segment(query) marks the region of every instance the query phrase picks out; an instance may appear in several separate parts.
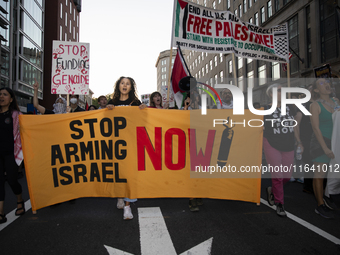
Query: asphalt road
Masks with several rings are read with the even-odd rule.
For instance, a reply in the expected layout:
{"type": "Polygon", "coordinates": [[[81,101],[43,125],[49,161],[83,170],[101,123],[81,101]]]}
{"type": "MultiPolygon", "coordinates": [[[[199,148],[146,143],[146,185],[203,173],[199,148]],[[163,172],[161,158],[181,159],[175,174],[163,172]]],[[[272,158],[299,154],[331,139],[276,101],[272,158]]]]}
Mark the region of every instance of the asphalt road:
{"type": "MultiPolygon", "coordinates": [[[[106,198],[85,198],[77,199],[74,203],[66,202],[57,206],[40,209],[34,216],[30,210],[20,217],[15,217],[14,221],[4,228],[0,224],[0,255],[77,254],[142,254],[150,255],[157,254],[175,254],[169,247],[173,246],[175,253],[180,254],[189,250],[194,247],[207,241],[210,245],[204,247],[211,250],[211,254],[340,254],[340,234],[340,211],[335,211],[335,218],[330,220],[324,219],[314,212],[316,205],[314,196],[302,192],[302,184],[296,183],[288,183],[285,187],[285,208],[289,214],[289,218],[280,218],[273,209],[265,204],[266,195],[265,189],[271,182],[266,178],[262,182],[262,202],[260,206],[252,203],[236,201],[204,199],[204,205],[200,207],[200,211],[195,213],[188,211],[188,199],[180,198],[141,199],[131,207],[135,218],[130,221],[123,221],[123,211],[116,208],[116,199],[106,198]],[[155,218],[148,219],[139,216],[138,210],[146,209],[153,211],[159,208],[162,215],[154,222],[144,222],[155,218]],[[150,248],[161,249],[161,252],[144,252],[150,248]],[[165,227],[161,227],[161,222],[165,223],[165,227]]],[[[5,213],[10,214],[16,207],[15,197],[6,185],[5,213]]],[[[24,188],[24,200],[29,199],[25,177],[19,180],[24,188]]],[[[200,253],[186,253],[189,254],[208,254],[203,248],[198,248],[200,253]]]]}

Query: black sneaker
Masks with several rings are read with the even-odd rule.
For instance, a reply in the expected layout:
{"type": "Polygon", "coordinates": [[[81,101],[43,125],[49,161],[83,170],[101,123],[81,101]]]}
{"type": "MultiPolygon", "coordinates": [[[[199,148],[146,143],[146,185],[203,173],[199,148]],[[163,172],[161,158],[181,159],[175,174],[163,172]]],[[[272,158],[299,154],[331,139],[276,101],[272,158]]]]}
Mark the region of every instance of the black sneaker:
{"type": "Polygon", "coordinates": [[[334,202],[331,197],[324,196],[323,199],[324,203],[328,208],[332,210],[336,210],[337,208],[337,206],[334,202]]]}
{"type": "Polygon", "coordinates": [[[333,218],[334,218],[334,217],[330,209],[324,204],[323,204],[319,206],[315,209],[315,211],[316,213],[323,217],[328,219],[333,218]]]}
{"type": "Polygon", "coordinates": [[[275,202],[274,201],[274,196],[272,192],[272,187],[267,187],[266,192],[267,190],[267,200],[269,204],[269,205],[273,206],[275,202]]]}
{"type": "Polygon", "coordinates": [[[196,198],[189,200],[189,208],[191,212],[195,212],[199,211],[199,208],[197,204],[196,198]]]}
{"type": "Polygon", "coordinates": [[[276,208],[277,214],[278,216],[283,217],[287,217],[287,215],[282,204],[280,203],[278,203],[276,208]]]}

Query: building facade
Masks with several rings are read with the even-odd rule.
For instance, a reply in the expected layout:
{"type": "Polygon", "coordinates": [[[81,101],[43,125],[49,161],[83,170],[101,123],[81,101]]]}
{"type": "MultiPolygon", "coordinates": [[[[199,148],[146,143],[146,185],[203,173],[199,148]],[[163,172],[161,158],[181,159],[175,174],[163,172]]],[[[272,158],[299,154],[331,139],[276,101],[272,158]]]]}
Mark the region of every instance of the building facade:
{"type": "MultiPolygon", "coordinates": [[[[161,87],[164,86],[168,86],[169,78],[170,58],[170,50],[166,50],[162,52],[158,56],[155,67],[157,68],[157,91],[160,92],[161,92],[161,87]]],[[[177,52],[177,50],[173,49],[172,52],[171,69],[174,62],[177,52]]]]}
{"type": "MultiPolygon", "coordinates": [[[[211,8],[219,10],[227,10],[237,15],[242,21],[254,24],[261,27],[267,28],[286,23],[288,23],[290,51],[293,55],[290,61],[290,78],[314,78],[314,69],[327,64],[331,66],[333,76],[340,77],[340,58],[339,53],[340,49],[339,36],[335,6],[340,6],[340,1],[318,0],[192,0],[192,2],[211,8]]],[[[217,83],[233,83],[242,89],[246,95],[247,87],[253,88],[253,100],[263,104],[268,103],[269,98],[265,94],[266,88],[273,83],[286,81],[287,76],[287,72],[284,65],[276,62],[269,62],[236,57],[234,62],[231,54],[210,54],[194,51],[187,51],[186,58],[187,63],[193,76],[200,81],[213,86],[217,83]]],[[[336,80],[334,83],[338,93],[340,85],[336,80]]],[[[292,86],[300,86],[298,82],[290,84],[292,86]]]]}
{"type": "Polygon", "coordinates": [[[27,104],[32,103],[33,90],[32,86],[35,80],[42,84],[44,55],[44,18],[45,8],[44,10],[45,0],[0,0],[0,28],[1,50],[1,86],[9,87],[14,90],[20,108],[23,112],[27,112],[27,104]]]}
{"type": "MultiPolygon", "coordinates": [[[[48,27],[45,32],[45,44],[44,73],[43,86],[41,91],[42,93],[40,99],[42,99],[41,104],[48,109],[53,109],[53,104],[59,95],[51,94],[51,79],[52,57],[52,44],[53,40],[79,42],[79,37],[80,15],[82,4],[82,0],[54,0],[52,1],[46,1],[46,15],[45,19],[46,27],[48,27]]],[[[88,96],[80,95],[79,99],[79,103],[84,109],[87,101],[89,105],[92,103],[92,97],[93,93],[90,89],[88,96]]]]}

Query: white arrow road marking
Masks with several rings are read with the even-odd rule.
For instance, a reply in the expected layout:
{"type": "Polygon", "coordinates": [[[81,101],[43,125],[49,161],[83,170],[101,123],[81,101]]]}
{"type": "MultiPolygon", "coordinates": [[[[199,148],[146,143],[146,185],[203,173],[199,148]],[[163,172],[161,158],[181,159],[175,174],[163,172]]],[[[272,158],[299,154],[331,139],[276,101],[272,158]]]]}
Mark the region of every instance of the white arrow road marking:
{"type": "MultiPolygon", "coordinates": [[[[164,220],[163,216],[159,207],[154,207],[152,208],[138,208],[139,223],[140,231],[140,236],[141,254],[148,255],[175,255],[177,254],[169,233],[164,220]]],[[[187,251],[180,254],[182,255],[211,255],[212,242],[213,238],[211,238],[187,251]]],[[[130,255],[132,254],[104,245],[110,255],[130,255]]]]}
{"type": "Polygon", "coordinates": [[[141,254],[151,255],[155,254],[162,254],[167,255],[177,254],[172,241],[164,220],[163,216],[159,207],[152,208],[138,208],[139,223],[140,231],[141,254]]]}
{"type": "Polygon", "coordinates": [[[104,245],[104,246],[107,250],[109,254],[110,255],[133,255],[133,254],[126,252],[124,252],[120,250],[113,248],[109,246],[104,245]]]}

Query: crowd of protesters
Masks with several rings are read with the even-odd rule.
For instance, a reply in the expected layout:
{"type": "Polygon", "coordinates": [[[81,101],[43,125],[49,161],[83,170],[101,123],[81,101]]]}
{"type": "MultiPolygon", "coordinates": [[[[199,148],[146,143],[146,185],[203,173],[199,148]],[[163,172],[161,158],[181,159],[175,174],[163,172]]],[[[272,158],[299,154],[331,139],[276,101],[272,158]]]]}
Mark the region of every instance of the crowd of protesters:
{"type": "MultiPolygon", "coordinates": [[[[275,128],[271,121],[265,121],[263,136],[263,150],[266,163],[272,166],[288,166],[298,162],[321,169],[329,164],[336,156],[332,150],[331,143],[334,125],[339,128],[340,123],[332,121],[338,113],[340,108],[339,100],[334,97],[330,82],[325,79],[318,79],[308,87],[312,95],[311,100],[303,105],[311,112],[312,116],[306,116],[294,105],[286,105],[286,114],[282,114],[280,95],[282,86],[278,84],[269,85],[266,92],[269,98],[273,98],[273,91],[279,95],[277,105],[268,104],[263,106],[265,110],[275,107],[274,112],[264,118],[280,120],[275,122],[275,128]],[[283,122],[297,123],[294,128],[283,126],[283,122]],[[302,158],[298,158],[297,154],[301,154],[302,158]]],[[[0,148],[0,223],[5,223],[7,219],[4,213],[5,185],[6,179],[17,199],[17,207],[15,215],[19,216],[25,214],[25,209],[21,186],[18,181],[18,170],[23,159],[21,145],[18,116],[21,114],[13,91],[8,88],[0,88],[0,138],[2,146],[0,148]]],[[[304,184],[303,191],[309,193],[314,193],[316,200],[315,212],[325,218],[331,218],[335,215],[331,211],[337,208],[331,196],[339,194],[340,178],[327,179],[327,172],[315,170],[313,174],[306,172],[305,176],[297,179],[304,184]]],[[[113,98],[109,102],[105,96],[98,97],[98,109],[94,104],[88,107],[88,111],[104,109],[112,110],[120,106],[137,106],[141,110],[148,107],[138,99],[136,84],[132,78],[121,76],[114,85],[113,98]]],[[[295,180],[290,172],[273,172],[271,176],[272,185],[266,188],[267,198],[269,204],[276,207],[277,216],[286,217],[284,205],[284,185],[290,180],[295,180]]],[[[86,110],[79,106],[79,95],[70,95],[70,104],[67,106],[67,100],[62,97],[57,98],[53,106],[53,110],[46,109],[38,103],[38,92],[39,84],[35,81],[33,103],[35,108],[42,114],[60,114],[74,112],[81,112],[86,110]]],[[[182,110],[201,109],[201,97],[197,91],[192,91],[184,97],[182,110]]],[[[138,200],[133,198],[117,198],[117,209],[124,209],[123,220],[131,220],[133,216],[130,204],[138,200]]],[[[218,102],[217,109],[233,109],[233,98],[230,89],[225,89],[220,92],[222,103],[218,102]]],[[[162,109],[169,109],[168,102],[163,103],[161,94],[156,91],[151,94],[149,108],[162,109]]],[[[204,205],[201,198],[189,198],[189,207],[192,212],[199,211],[198,205],[204,205]]],[[[253,103],[256,109],[261,107],[259,103],[253,103]]]]}

